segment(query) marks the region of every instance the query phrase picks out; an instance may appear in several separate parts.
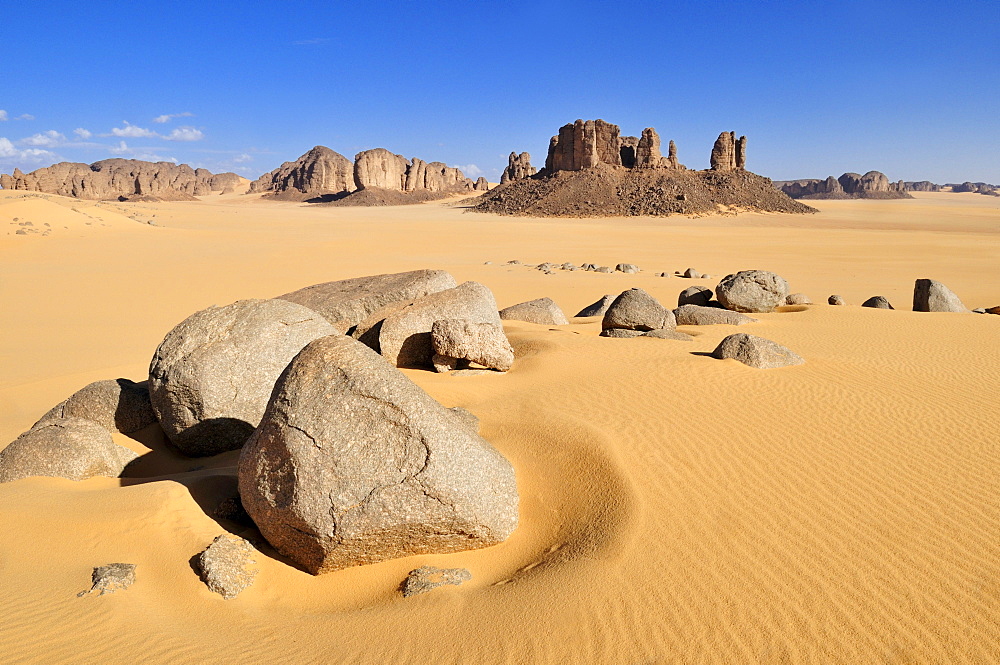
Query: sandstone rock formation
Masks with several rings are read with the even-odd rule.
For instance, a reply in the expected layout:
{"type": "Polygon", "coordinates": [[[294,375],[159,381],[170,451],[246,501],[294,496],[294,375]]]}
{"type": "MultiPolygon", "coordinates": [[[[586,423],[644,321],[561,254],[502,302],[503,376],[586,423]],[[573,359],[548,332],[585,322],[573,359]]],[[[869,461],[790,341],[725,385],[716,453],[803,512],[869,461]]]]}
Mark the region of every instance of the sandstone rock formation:
{"type": "Polygon", "coordinates": [[[426,164],[420,160],[413,164],[414,168],[410,176],[408,189],[407,172],[411,164],[403,155],[394,154],[383,148],[376,148],[358,153],[355,157],[354,170],[354,182],[357,189],[373,188],[371,187],[400,191],[413,191],[416,187],[417,180],[425,174],[426,164]]]}
{"type": "Polygon", "coordinates": [[[459,286],[427,295],[387,316],[381,326],[378,337],[381,353],[392,365],[400,367],[426,367],[431,365],[433,353],[431,331],[435,321],[446,319],[463,319],[476,323],[490,323],[500,326],[501,322],[493,294],[487,287],[475,282],[465,282],[459,286]]]}
{"type": "Polygon", "coordinates": [[[550,298],[544,297],[511,306],[499,311],[500,319],[522,321],[544,325],[568,325],[568,320],[560,307],[550,298]]]}
{"type": "Polygon", "coordinates": [[[94,568],[91,577],[92,585],[90,589],[80,593],[77,597],[96,592],[101,595],[127,589],[136,581],[135,573],[136,565],[125,563],[112,563],[94,568]]]}
{"type": "Polygon", "coordinates": [[[161,425],[172,443],[185,454],[192,456],[208,456],[241,447],[260,421],[276,379],[291,360],[306,344],[319,337],[337,333],[336,329],[312,309],[284,300],[244,300],[222,307],[211,307],[191,315],[168,333],[154,354],[150,367],[149,387],[151,402],[161,425]]]}
{"type": "Polygon", "coordinates": [[[923,181],[908,181],[904,183],[906,191],[935,192],[941,191],[941,186],[925,180],[923,181]]]}
{"type": "Polygon", "coordinates": [[[888,309],[892,310],[894,308],[886,297],[878,295],[870,298],[863,302],[861,306],[869,308],[888,309]]]}
{"type": "Polygon", "coordinates": [[[473,186],[473,190],[483,192],[490,191],[489,183],[483,175],[478,178],[473,186]]]}
{"type": "Polygon", "coordinates": [[[249,193],[271,192],[276,193],[297,193],[313,196],[350,192],[356,189],[354,178],[354,168],[350,160],[338,153],[324,146],[316,146],[293,162],[286,162],[272,171],[261,176],[250,185],[249,193]]]}
{"type": "Polygon", "coordinates": [[[51,419],[80,418],[92,421],[111,431],[116,431],[126,434],[131,434],[156,422],[156,417],[151,405],[147,386],[143,383],[136,383],[126,379],[96,381],[86,386],[50,410],[35,423],[33,430],[51,419]]]}
{"type": "Polygon", "coordinates": [[[118,477],[128,463],[137,457],[136,453],[114,442],[109,431],[91,420],[72,418],[54,418],[44,421],[21,435],[0,452],[0,483],[36,476],[59,477],[77,481],[97,476],[118,477]]]}
{"type": "Polygon", "coordinates": [[[205,169],[195,169],[185,164],[179,164],[115,158],[96,162],[90,165],[80,163],[62,162],[26,174],[17,169],[10,175],[0,175],[0,189],[34,191],[91,200],[126,199],[139,197],[149,200],[193,200],[197,196],[233,191],[244,181],[234,173],[213,174],[205,169]]]}
{"type": "Polygon", "coordinates": [[[550,171],[576,171],[595,167],[599,164],[621,166],[620,139],[620,130],[618,126],[599,120],[580,120],[567,124],[560,128],[558,136],[553,138],[546,161],[546,168],[550,171]]]}
{"type": "Polygon", "coordinates": [[[667,166],[672,169],[680,169],[685,168],[679,162],[677,156],[677,150],[674,140],[669,141],[668,149],[667,166]]]}
{"type": "Polygon", "coordinates": [[[654,128],[645,128],[642,132],[642,134],[638,141],[635,152],[635,168],[651,168],[662,167],[664,164],[660,149],[660,138],[654,128]]]}
{"type": "Polygon", "coordinates": [[[788,282],[773,272],[757,270],[750,270],[728,275],[721,280],[715,289],[718,300],[727,309],[743,313],[770,312],[778,306],[784,304],[789,291],[788,282]]]}
{"type": "Polygon", "coordinates": [[[623,292],[615,300],[607,310],[602,321],[602,336],[615,336],[619,333],[614,334],[607,332],[613,330],[625,330],[638,331],[638,335],[651,330],[672,329],[677,325],[673,313],[662,306],[653,296],[641,289],[635,288],[623,292]]]}
{"type": "Polygon", "coordinates": [[[738,143],[734,132],[722,132],[714,144],[710,157],[710,166],[713,171],[732,171],[743,167],[738,165],[737,153],[742,150],[741,160],[744,164],[746,159],[745,146],[745,137],[741,137],[738,143]]]}
{"type": "Polygon", "coordinates": [[[459,585],[473,578],[467,569],[461,568],[443,569],[430,566],[423,566],[410,572],[402,586],[402,593],[404,597],[408,597],[421,594],[446,585],[459,585]]]}
{"type": "Polygon", "coordinates": [[[700,306],[692,304],[686,304],[680,306],[673,311],[677,325],[716,325],[720,324],[733,325],[741,325],[758,321],[753,318],[740,313],[715,307],[700,306]]]}
{"type": "Polygon", "coordinates": [[[681,291],[678,297],[678,307],[686,305],[707,306],[713,295],[712,289],[702,286],[692,286],[681,291]]]}
{"type": "Polygon", "coordinates": [[[221,595],[228,600],[236,597],[244,590],[252,585],[257,573],[253,557],[254,547],[243,538],[228,533],[217,536],[209,546],[197,556],[196,563],[202,580],[210,590],[221,595]]]}
{"type": "Polygon", "coordinates": [[[417,554],[445,553],[485,547],[504,541],[514,530],[518,520],[518,498],[513,469],[502,455],[376,353],[348,336],[333,335],[310,342],[290,363],[277,382],[264,419],[242,451],[239,466],[239,490],[243,503],[269,544],[313,574],[417,554]]]}
{"type": "Polygon", "coordinates": [[[928,312],[948,312],[965,313],[969,311],[957,296],[950,289],[940,282],[928,279],[918,279],[915,283],[913,297],[913,311],[928,312]]]}
{"type": "Polygon", "coordinates": [[[837,178],[831,176],[824,180],[810,179],[776,182],[775,186],[794,199],[846,199],[855,198],[878,199],[912,198],[907,192],[904,182],[891,183],[883,173],[876,171],[871,171],[862,176],[856,173],[846,173],[837,178]]]}
{"type": "Polygon", "coordinates": [[[383,320],[390,314],[424,296],[455,287],[457,283],[452,275],[442,270],[417,270],[402,273],[382,274],[334,281],[313,285],[282,295],[277,298],[302,305],[322,315],[337,331],[359,337],[383,320]]]}
{"type": "Polygon", "coordinates": [[[746,136],[742,136],[735,142],[735,168],[740,170],[745,169],[746,161],[746,136]]]}
{"type": "Polygon", "coordinates": [[[720,359],[734,359],[753,368],[765,369],[804,364],[804,359],[787,348],[767,339],[743,333],[729,335],[721,342],[713,352],[713,357],[720,359]]]}
{"type": "Polygon", "coordinates": [[[576,316],[579,317],[590,317],[603,316],[614,300],[615,300],[616,296],[612,294],[607,294],[594,303],[582,309],[576,316]]]}
{"type": "Polygon", "coordinates": [[[472,322],[460,319],[447,319],[434,322],[431,329],[431,342],[434,353],[432,360],[435,369],[440,372],[467,368],[471,362],[492,370],[507,371],[512,367],[514,360],[514,351],[501,326],[491,323],[472,322]]]}
{"type": "Polygon", "coordinates": [[[509,156],[509,163],[502,173],[500,183],[505,184],[513,180],[518,180],[529,177],[536,174],[536,169],[530,164],[530,154],[527,152],[523,152],[519,155],[515,152],[511,152],[509,156]]]}

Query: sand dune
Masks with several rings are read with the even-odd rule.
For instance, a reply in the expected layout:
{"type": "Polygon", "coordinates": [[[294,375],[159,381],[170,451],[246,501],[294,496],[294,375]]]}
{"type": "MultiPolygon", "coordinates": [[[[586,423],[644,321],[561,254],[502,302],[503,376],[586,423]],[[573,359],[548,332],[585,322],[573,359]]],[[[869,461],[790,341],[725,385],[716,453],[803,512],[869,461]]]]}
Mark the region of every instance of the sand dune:
{"type": "Polygon", "coordinates": [[[253,538],[253,530],[210,515],[233,488],[237,452],[192,461],[169,451],[155,431],[115,439],[144,455],[126,478],[83,481],[35,478],[0,485],[0,580],[0,640],[7,662],[684,663],[1000,663],[1000,453],[997,446],[1000,316],[908,312],[914,278],[939,278],[972,307],[1000,305],[1000,200],[976,195],[921,193],[901,201],[814,201],[818,216],[750,214],[698,218],[576,220],[505,218],[468,213],[446,202],[394,208],[319,208],[231,195],[181,203],[114,204],[112,209],[51,197],[25,200],[0,191],[0,226],[16,216],[71,227],[47,236],[1,234],[0,445],[10,441],[49,408],[92,380],[121,376],[142,380],[155,346],[175,323],[207,305],[284,293],[307,284],[358,275],[432,267],[489,285],[501,306],[550,295],[570,316],[599,297],[638,285],[672,307],[680,290],[750,267],[776,271],[818,303],[838,292],[854,306],[789,306],[738,329],[788,346],[807,360],[799,367],[762,371],[707,356],[733,326],[682,327],[695,341],[601,339],[599,320],[582,318],[560,327],[504,322],[518,359],[507,375],[452,376],[407,369],[406,374],[446,406],[463,406],[481,418],[481,434],[514,463],[521,497],[521,525],[507,542],[485,550],[404,559],[313,577],[287,564],[262,543],[257,583],[228,602],[202,585],[188,561],[225,529],[253,538]],[[469,568],[471,582],[403,600],[396,589],[408,571],[423,564],[469,568]],[[136,563],[137,583],[126,592],[78,598],[94,566],[116,561],[136,563]],[[503,262],[636,262],[644,271],[635,275],[540,271],[503,262]],[[707,281],[654,276],[691,266],[715,276],[707,281]],[[875,293],[889,297],[897,311],[863,309],[856,305],[875,293]],[[100,227],[72,207],[106,218],[100,227]]]}

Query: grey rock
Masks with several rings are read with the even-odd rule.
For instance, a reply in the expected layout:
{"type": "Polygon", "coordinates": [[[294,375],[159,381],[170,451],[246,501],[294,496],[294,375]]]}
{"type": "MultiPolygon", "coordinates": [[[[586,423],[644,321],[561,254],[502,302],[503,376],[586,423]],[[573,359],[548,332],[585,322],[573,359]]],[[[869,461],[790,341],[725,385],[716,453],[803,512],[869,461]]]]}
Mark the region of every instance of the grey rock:
{"type": "Polygon", "coordinates": [[[616,297],[614,294],[607,294],[597,301],[581,310],[576,316],[579,317],[590,317],[603,316],[616,297]]]}
{"type": "Polygon", "coordinates": [[[731,325],[741,325],[754,322],[758,320],[740,313],[714,307],[707,307],[688,304],[673,310],[677,325],[716,325],[720,324],[731,325]]]}
{"type": "Polygon", "coordinates": [[[476,282],[466,282],[456,287],[430,294],[392,313],[384,320],[379,331],[379,345],[383,356],[392,364],[399,367],[430,367],[434,353],[431,338],[431,329],[435,321],[447,319],[463,319],[475,323],[490,323],[502,326],[494,297],[488,288],[476,282]]]}
{"type": "Polygon", "coordinates": [[[78,481],[97,476],[118,477],[128,463],[137,457],[136,453],[114,442],[109,431],[93,421],[80,418],[52,418],[37,425],[21,435],[0,452],[0,483],[36,476],[60,477],[78,481]]]}
{"type": "Polygon", "coordinates": [[[431,335],[432,346],[434,353],[432,361],[436,370],[440,372],[467,368],[471,362],[490,369],[508,371],[514,363],[514,352],[501,326],[493,323],[473,322],[461,319],[446,319],[437,321],[432,324],[431,335]]]}
{"type": "Polygon", "coordinates": [[[972,310],[973,313],[982,314],[986,314],[987,312],[986,308],[976,308],[972,310]]]}
{"type": "Polygon", "coordinates": [[[228,533],[217,536],[207,548],[199,554],[196,560],[202,581],[207,585],[210,590],[221,595],[227,600],[234,598],[251,585],[257,575],[256,562],[253,557],[254,547],[243,538],[228,533]]]}
{"type": "Polygon", "coordinates": [[[785,299],[785,305],[804,305],[813,304],[811,300],[805,294],[799,293],[795,293],[793,294],[789,294],[785,299]]]}
{"type": "Polygon", "coordinates": [[[499,317],[504,320],[514,320],[547,325],[565,325],[569,323],[562,310],[552,299],[545,297],[517,304],[499,311],[499,317]]]}
{"type": "Polygon", "coordinates": [[[279,378],[264,418],[241,453],[238,472],[239,490],[244,506],[268,542],[280,552],[314,574],[416,554],[447,553],[489,546],[504,541],[518,525],[518,497],[513,468],[499,452],[372,350],[351,338],[335,335],[315,340],[299,353],[279,378]]]}
{"type": "Polygon", "coordinates": [[[601,331],[600,337],[619,338],[635,338],[643,335],[649,331],[618,328],[606,328],[601,331]]]}
{"type": "Polygon", "coordinates": [[[862,307],[885,309],[894,309],[890,302],[884,296],[873,296],[862,303],[862,307]]]}
{"type": "Polygon", "coordinates": [[[479,427],[479,418],[473,413],[462,407],[452,407],[448,409],[457,417],[459,423],[464,427],[471,429],[473,432],[478,433],[479,427]]]}
{"type": "Polygon", "coordinates": [[[842,296],[834,294],[834,295],[829,296],[828,301],[828,305],[842,306],[847,304],[845,300],[842,296]]]}
{"type": "Polygon", "coordinates": [[[696,278],[696,279],[701,277],[701,273],[693,268],[688,268],[683,272],[683,277],[688,278],[696,278]]]}
{"type": "Polygon", "coordinates": [[[596,271],[596,270],[598,266],[596,264],[590,263],[583,263],[581,266],[582,269],[588,271],[596,271]]]}
{"type": "Polygon", "coordinates": [[[713,357],[720,359],[734,359],[753,368],[765,369],[804,364],[804,359],[785,347],[767,339],[742,333],[727,336],[712,353],[713,357]]]}
{"type": "Polygon", "coordinates": [[[553,263],[549,262],[545,262],[536,266],[536,269],[542,271],[551,271],[556,269],[560,267],[553,263]]]}
{"type": "Polygon", "coordinates": [[[681,291],[678,297],[678,307],[686,305],[707,306],[711,300],[713,295],[712,289],[702,286],[692,286],[681,291]]]}
{"type": "Polygon", "coordinates": [[[49,411],[32,428],[50,420],[66,418],[81,418],[92,421],[112,431],[118,431],[125,434],[131,434],[156,422],[156,417],[151,405],[147,385],[143,383],[136,383],[124,378],[99,381],[89,384],[49,411]]]}
{"type": "Polygon", "coordinates": [[[640,272],[640,269],[635,264],[621,263],[616,265],[616,271],[628,274],[632,274],[640,272]]]}
{"type": "Polygon", "coordinates": [[[90,589],[79,593],[78,597],[97,592],[100,595],[126,589],[135,583],[135,565],[126,563],[112,563],[103,566],[95,567],[92,572],[92,585],[90,589]]]}
{"type": "Polygon", "coordinates": [[[656,274],[658,275],[656,276],[667,278],[671,277],[670,273],[666,272],[660,272],[656,274]]]}
{"type": "Polygon", "coordinates": [[[430,566],[423,566],[410,572],[402,585],[402,593],[404,597],[408,597],[424,593],[445,585],[459,585],[473,578],[467,569],[461,568],[443,569],[430,566]]]}
{"type": "Polygon", "coordinates": [[[938,281],[927,279],[917,279],[914,286],[913,303],[913,311],[928,312],[946,312],[965,313],[969,311],[957,296],[946,286],[938,281]]]}
{"type": "Polygon", "coordinates": [[[676,324],[674,314],[665,308],[654,298],[642,289],[634,288],[623,292],[614,301],[605,313],[602,323],[602,328],[607,329],[620,328],[645,331],[661,329],[673,329],[676,324]]]}
{"type": "Polygon", "coordinates": [[[596,268],[595,267],[594,271],[599,273],[610,274],[614,272],[610,267],[606,266],[600,266],[596,268]]]}
{"type": "Polygon", "coordinates": [[[772,272],[757,270],[750,270],[728,275],[721,280],[715,289],[718,300],[726,308],[737,312],[762,313],[773,311],[777,306],[784,304],[789,291],[788,283],[780,276],[772,272]]]}
{"type": "Polygon", "coordinates": [[[682,341],[693,341],[694,337],[685,333],[680,332],[673,329],[661,329],[657,330],[653,330],[642,334],[641,336],[659,339],[666,339],[682,341]]]}
{"type": "Polygon", "coordinates": [[[401,273],[382,274],[321,283],[278,296],[280,299],[299,304],[319,313],[340,332],[347,334],[356,333],[357,327],[369,328],[376,322],[382,321],[390,314],[424,296],[455,287],[456,282],[453,276],[443,270],[418,270],[401,273]]]}
{"type": "Polygon", "coordinates": [[[578,267],[571,263],[566,262],[561,265],[560,268],[562,270],[574,271],[579,269],[578,267]]]}
{"type": "Polygon", "coordinates": [[[172,443],[185,454],[193,456],[213,455],[241,447],[262,417],[275,381],[294,356],[313,339],[336,333],[336,329],[314,310],[285,300],[244,300],[222,307],[212,307],[193,314],[168,333],[154,355],[150,368],[150,398],[160,423],[172,443]]]}

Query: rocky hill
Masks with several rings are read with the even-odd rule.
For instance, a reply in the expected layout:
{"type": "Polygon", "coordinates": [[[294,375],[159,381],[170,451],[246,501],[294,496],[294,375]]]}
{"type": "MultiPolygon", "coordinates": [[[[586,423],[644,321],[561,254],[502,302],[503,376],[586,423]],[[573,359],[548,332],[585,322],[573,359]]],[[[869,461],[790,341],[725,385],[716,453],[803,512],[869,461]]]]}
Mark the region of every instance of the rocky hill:
{"type": "Polygon", "coordinates": [[[352,162],[342,155],[324,146],[316,146],[294,161],[285,163],[251,183],[248,193],[262,193],[269,192],[284,198],[306,198],[355,191],[356,187],[354,183],[354,168],[352,162]]]}
{"type": "Polygon", "coordinates": [[[234,173],[211,174],[208,170],[170,162],[153,162],[116,158],[99,161],[89,165],[81,163],[62,162],[24,174],[18,168],[10,175],[0,173],[0,188],[12,190],[35,191],[90,200],[193,200],[197,196],[235,191],[245,181],[234,173]]]}
{"type": "Polygon", "coordinates": [[[795,213],[816,212],[813,208],[795,201],[776,189],[770,180],[746,170],[746,137],[737,138],[733,132],[723,132],[716,141],[711,154],[711,169],[703,171],[689,170],[678,161],[676,144],[670,140],[667,157],[662,155],[660,138],[654,128],[645,128],[639,137],[621,136],[619,126],[600,120],[577,120],[562,127],[550,141],[545,167],[534,175],[527,154],[511,154],[504,184],[477,199],[472,210],[511,215],[591,217],[713,213],[730,208],[795,213]]]}
{"type": "Polygon", "coordinates": [[[855,173],[845,173],[838,178],[830,176],[824,180],[816,179],[807,179],[788,181],[778,181],[773,184],[793,199],[852,199],[856,198],[875,199],[888,199],[911,198],[903,181],[892,183],[882,172],[870,171],[863,175],[855,173]]]}

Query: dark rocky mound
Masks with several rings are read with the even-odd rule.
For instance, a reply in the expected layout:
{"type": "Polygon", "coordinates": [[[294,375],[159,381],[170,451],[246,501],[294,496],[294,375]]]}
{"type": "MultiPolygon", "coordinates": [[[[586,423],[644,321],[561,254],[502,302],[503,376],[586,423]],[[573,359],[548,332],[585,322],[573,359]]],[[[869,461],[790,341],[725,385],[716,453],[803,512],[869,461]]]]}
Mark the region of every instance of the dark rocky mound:
{"type": "Polygon", "coordinates": [[[893,183],[882,173],[875,170],[862,175],[855,173],[844,173],[838,178],[830,176],[824,180],[816,179],[807,179],[788,181],[779,181],[774,183],[782,192],[795,199],[889,199],[912,198],[903,181],[893,183]]]}
{"type": "Polygon", "coordinates": [[[557,171],[510,182],[478,198],[472,210],[509,215],[590,217],[617,216],[660,216],[674,214],[701,214],[719,212],[719,206],[732,206],[748,210],[793,213],[812,213],[815,209],[793,200],[775,188],[770,179],[745,170],[723,171],[702,171],[663,169],[632,169],[623,167],[602,166],[578,171],[557,171]]]}
{"type": "Polygon", "coordinates": [[[961,184],[951,183],[945,185],[945,187],[950,187],[952,192],[959,193],[978,193],[986,195],[1000,196],[1000,189],[998,186],[983,182],[967,182],[961,184]]]}
{"type": "Polygon", "coordinates": [[[61,162],[26,174],[15,168],[12,175],[0,174],[0,189],[34,191],[91,200],[134,200],[147,201],[170,200],[194,200],[196,196],[233,192],[244,181],[234,173],[211,174],[208,170],[170,162],[153,162],[116,158],[99,161],[91,164],[61,162]]]}

